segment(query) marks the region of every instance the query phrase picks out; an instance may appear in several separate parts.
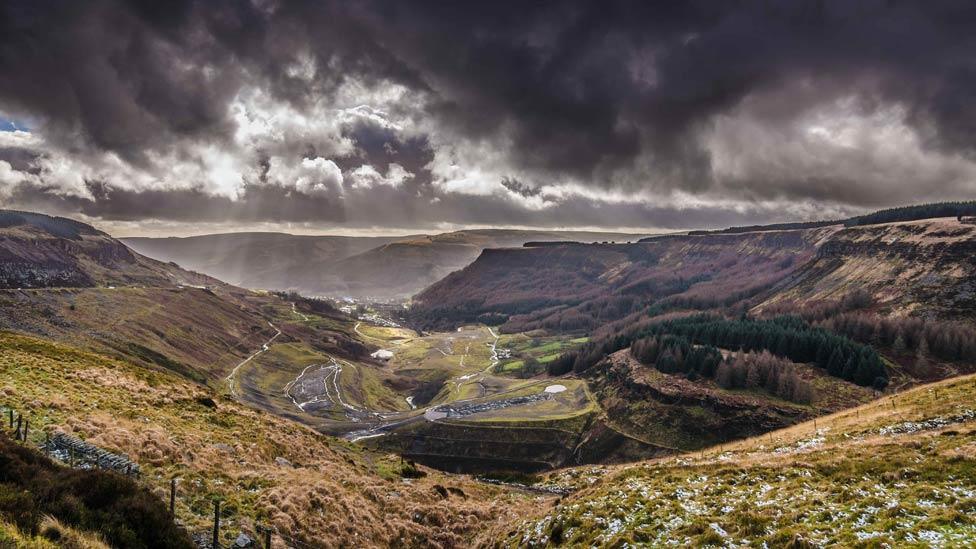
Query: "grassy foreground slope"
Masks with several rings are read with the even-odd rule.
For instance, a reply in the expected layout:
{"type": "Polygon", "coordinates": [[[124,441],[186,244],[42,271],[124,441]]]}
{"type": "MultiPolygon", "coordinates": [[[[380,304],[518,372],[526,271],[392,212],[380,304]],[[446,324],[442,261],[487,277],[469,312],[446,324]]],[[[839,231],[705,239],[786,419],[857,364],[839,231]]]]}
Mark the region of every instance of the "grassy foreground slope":
{"type": "Polygon", "coordinates": [[[592,546],[625,547],[639,545],[793,547],[966,547],[976,536],[976,376],[966,376],[928,385],[882,400],[758,437],[704,451],[629,466],[568,469],[552,473],[545,482],[582,489],[551,509],[539,509],[536,515],[483,542],[489,546],[592,546]]]}
{"type": "Polygon", "coordinates": [[[272,525],[280,533],[316,546],[460,546],[493,521],[514,520],[533,500],[508,490],[430,471],[424,478],[405,478],[399,458],[368,452],[361,447],[317,434],[304,426],[219,398],[205,388],[165,371],[151,370],[29,336],[0,332],[0,401],[30,417],[32,443],[43,441],[45,431],[63,430],[109,450],[127,454],[143,468],[142,481],[162,499],[167,497],[170,478],[180,478],[176,514],[191,533],[206,531],[212,518],[212,499],[221,498],[226,545],[242,530],[254,534],[256,524],[272,525]]]}

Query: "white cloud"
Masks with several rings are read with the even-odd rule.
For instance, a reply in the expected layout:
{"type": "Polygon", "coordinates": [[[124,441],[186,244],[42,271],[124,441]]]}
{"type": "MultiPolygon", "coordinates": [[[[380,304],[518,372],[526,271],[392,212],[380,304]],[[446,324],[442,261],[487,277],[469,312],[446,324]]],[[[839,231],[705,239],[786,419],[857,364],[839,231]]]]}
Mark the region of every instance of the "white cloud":
{"type": "Polygon", "coordinates": [[[10,163],[0,160],[0,198],[8,198],[14,186],[22,182],[25,174],[13,169],[10,163]]]}
{"type": "Polygon", "coordinates": [[[397,188],[404,182],[414,177],[413,173],[409,172],[400,165],[395,163],[391,163],[385,176],[377,171],[372,165],[365,164],[357,168],[350,173],[348,179],[352,188],[359,190],[366,190],[380,185],[397,188]]]}
{"type": "Polygon", "coordinates": [[[755,198],[787,196],[855,203],[894,204],[943,198],[954,198],[976,192],[976,163],[960,155],[926,148],[918,131],[908,124],[906,109],[899,105],[883,105],[868,109],[861,106],[856,96],[848,96],[814,105],[779,124],[772,124],[761,115],[761,106],[749,100],[730,114],[717,117],[712,128],[702,138],[710,154],[713,173],[719,186],[742,196],[755,198]]]}
{"type": "Polygon", "coordinates": [[[292,188],[304,194],[320,196],[329,196],[341,194],[342,190],[343,176],[341,171],[334,161],[319,157],[302,159],[298,164],[290,165],[283,159],[279,157],[274,157],[269,160],[268,178],[283,187],[292,188]]]}

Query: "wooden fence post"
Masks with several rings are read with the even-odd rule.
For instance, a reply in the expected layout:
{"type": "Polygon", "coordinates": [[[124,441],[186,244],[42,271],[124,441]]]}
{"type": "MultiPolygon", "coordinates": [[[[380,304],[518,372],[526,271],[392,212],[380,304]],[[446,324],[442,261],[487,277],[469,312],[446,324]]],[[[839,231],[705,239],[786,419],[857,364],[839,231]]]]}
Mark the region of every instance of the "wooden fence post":
{"type": "Polygon", "coordinates": [[[212,549],[219,549],[219,524],[220,520],[219,516],[220,508],[220,501],[215,499],[214,502],[214,521],[213,528],[212,549]]]}
{"type": "Polygon", "coordinates": [[[14,425],[14,411],[12,408],[8,410],[9,420],[9,425],[10,429],[13,429],[14,425]]]}
{"type": "Polygon", "coordinates": [[[176,482],[177,484],[176,478],[172,478],[170,485],[170,503],[169,507],[171,516],[175,516],[175,508],[176,486],[176,482]]]}
{"type": "Polygon", "coordinates": [[[22,414],[18,416],[16,426],[15,440],[19,440],[21,435],[22,423],[23,418],[22,414]]]}
{"type": "Polygon", "coordinates": [[[27,442],[28,438],[29,420],[30,419],[25,419],[23,432],[22,435],[22,441],[27,442]]]}

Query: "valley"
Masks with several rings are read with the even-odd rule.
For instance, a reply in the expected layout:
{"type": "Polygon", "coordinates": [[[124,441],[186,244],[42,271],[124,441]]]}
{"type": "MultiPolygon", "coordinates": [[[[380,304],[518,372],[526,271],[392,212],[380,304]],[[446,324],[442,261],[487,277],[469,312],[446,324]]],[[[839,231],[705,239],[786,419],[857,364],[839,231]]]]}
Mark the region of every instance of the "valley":
{"type": "MultiPolygon", "coordinates": [[[[514,377],[497,356],[510,350],[499,347],[499,341],[512,341],[510,337],[501,338],[490,328],[483,326],[464,326],[453,332],[418,334],[406,328],[394,328],[357,321],[352,329],[368,343],[390,351],[392,358],[381,360],[340,358],[299,343],[273,344],[238,368],[241,401],[308,424],[322,431],[370,446],[394,451],[433,465],[450,458],[461,469],[487,472],[482,462],[492,455],[503,458],[494,447],[465,457],[463,443],[430,451],[416,441],[446,440],[441,433],[463,426],[470,436],[487,437],[486,433],[508,431],[504,436],[519,441],[525,433],[539,428],[564,430],[568,438],[560,438],[560,445],[579,438],[599,408],[584,382],[571,376],[548,379],[514,377]]],[[[575,346],[568,340],[549,338],[526,344],[538,354],[575,346]]],[[[543,462],[509,457],[505,467],[532,469],[560,465],[563,461],[543,462]]],[[[562,453],[574,450],[570,448],[551,448],[562,453]]]]}

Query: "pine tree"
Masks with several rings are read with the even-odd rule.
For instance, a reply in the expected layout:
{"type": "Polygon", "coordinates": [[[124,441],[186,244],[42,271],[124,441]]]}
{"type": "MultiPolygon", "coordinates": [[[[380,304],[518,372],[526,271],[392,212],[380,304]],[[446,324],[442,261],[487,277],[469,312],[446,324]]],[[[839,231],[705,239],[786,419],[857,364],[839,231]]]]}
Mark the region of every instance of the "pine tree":
{"type": "Polygon", "coordinates": [[[920,360],[924,360],[928,358],[929,352],[929,346],[926,337],[922,336],[919,341],[918,345],[916,349],[916,357],[920,360]]]}
{"type": "Polygon", "coordinates": [[[920,339],[916,352],[916,358],[914,366],[914,374],[918,377],[926,378],[931,374],[928,357],[929,349],[925,336],[920,339]]]}
{"type": "Polygon", "coordinates": [[[827,364],[827,370],[830,375],[837,377],[841,377],[843,373],[844,363],[842,354],[839,348],[835,348],[831,354],[827,364]]]}

